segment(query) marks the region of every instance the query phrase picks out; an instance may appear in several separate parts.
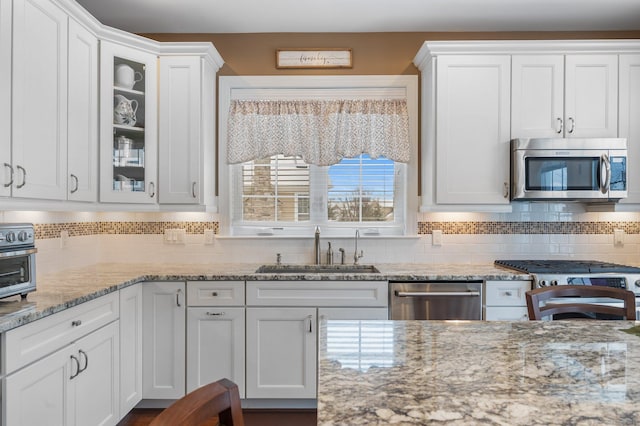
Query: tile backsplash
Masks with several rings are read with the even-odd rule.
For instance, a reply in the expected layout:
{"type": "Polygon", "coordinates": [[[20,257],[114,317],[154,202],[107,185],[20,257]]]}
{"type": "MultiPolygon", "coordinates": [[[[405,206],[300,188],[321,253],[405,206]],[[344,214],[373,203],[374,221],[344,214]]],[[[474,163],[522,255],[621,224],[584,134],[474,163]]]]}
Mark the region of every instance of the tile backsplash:
{"type": "MultiPolygon", "coordinates": [[[[359,247],[365,251],[361,263],[452,263],[475,264],[490,263],[499,258],[567,258],[604,260],[635,265],[640,264],[640,213],[590,213],[577,209],[535,205],[510,213],[422,213],[418,219],[418,235],[402,237],[362,237],[359,247]],[[442,230],[442,245],[434,245],[431,234],[435,230],[442,230]],[[622,230],[622,242],[615,243],[613,230],[622,230]]],[[[272,263],[280,252],[284,263],[309,263],[313,261],[313,238],[261,237],[228,237],[221,235],[219,216],[213,213],[29,212],[0,211],[0,222],[31,222],[35,224],[38,252],[38,267],[41,272],[91,264],[97,262],[146,262],[225,263],[233,262],[272,263]],[[181,244],[165,244],[164,229],[185,229],[186,235],[181,244]],[[204,230],[213,230],[215,235],[212,241],[205,241],[204,230]],[[64,230],[70,237],[63,242],[59,233],[64,230]]],[[[336,254],[341,247],[345,249],[347,262],[351,261],[354,247],[352,238],[322,238],[322,251],[330,241],[336,254]]]]}

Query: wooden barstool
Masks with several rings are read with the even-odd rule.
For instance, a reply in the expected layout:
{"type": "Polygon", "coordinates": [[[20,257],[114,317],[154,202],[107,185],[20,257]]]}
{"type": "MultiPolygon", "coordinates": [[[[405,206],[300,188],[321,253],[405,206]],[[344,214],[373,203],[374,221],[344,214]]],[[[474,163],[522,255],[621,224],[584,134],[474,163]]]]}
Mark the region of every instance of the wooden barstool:
{"type": "Polygon", "coordinates": [[[151,422],[150,426],[188,426],[217,425],[215,418],[219,418],[220,425],[229,426],[244,426],[239,393],[237,385],[228,379],[223,379],[201,387],[191,392],[175,402],[164,410],[151,422]]]}
{"type": "Polygon", "coordinates": [[[560,285],[556,286],[538,288],[525,293],[529,317],[530,320],[540,320],[544,317],[556,314],[583,313],[596,313],[620,316],[627,320],[636,320],[635,294],[631,291],[623,289],[599,286],[571,285],[560,285]],[[619,307],[587,303],[547,303],[540,307],[540,303],[551,299],[564,297],[579,298],[606,298],[624,301],[623,307],[619,307]]]}

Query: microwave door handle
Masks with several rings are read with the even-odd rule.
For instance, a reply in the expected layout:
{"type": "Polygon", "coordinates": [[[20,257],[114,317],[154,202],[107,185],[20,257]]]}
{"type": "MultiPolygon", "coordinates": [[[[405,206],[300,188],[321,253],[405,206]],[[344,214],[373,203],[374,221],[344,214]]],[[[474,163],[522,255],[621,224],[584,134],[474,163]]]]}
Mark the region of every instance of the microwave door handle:
{"type": "Polygon", "coordinates": [[[609,192],[611,175],[609,156],[606,153],[601,155],[600,162],[600,189],[603,194],[607,194],[609,192]],[[603,169],[605,173],[604,180],[602,175],[603,169]]]}

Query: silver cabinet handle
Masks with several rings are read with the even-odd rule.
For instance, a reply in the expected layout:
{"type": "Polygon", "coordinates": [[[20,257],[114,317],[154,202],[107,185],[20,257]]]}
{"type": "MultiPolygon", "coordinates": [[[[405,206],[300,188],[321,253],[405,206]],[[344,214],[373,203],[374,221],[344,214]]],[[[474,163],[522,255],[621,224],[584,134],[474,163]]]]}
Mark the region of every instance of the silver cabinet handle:
{"type": "Polygon", "coordinates": [[[559,128],[557,128],[556,133],[561,134],[563,130],[563,122],[562,118],[558,117],[557,119],[558,125],[559,123],[559,128]]]}
{"type": "Polygon", "coordinates": [[[600,189],[603,194],[605,194],[609,191],[611,175],[610,163],[608,155],[606,153],[601,155],[600,162],[600,189]],[[606,172],[603,179],[602,175],[602,171],[606,172]]]}
{"type": "Polygon", "coordinates": [[[224,312],[206,312],[206,315],[209,316],[216,316],[218,317],[226,315],[226,313],[224,312]]]}
{"type": "Polygon", "coordinates": [[[14,171],[13,166],[7,163],[4,163],[5,168],[8,168],[10,171],[10,180],[8,183],[4,184],[4,187],[9,187],[13,184],[14,178],[14,171]]]}
{"type": "Polygon", "coordinates": [[[78,191],[79,187],[79,181],[77,176],[73,174],[70,174],[71,179],[73,179],[75,183],[75,185],[74,189],[73,189],[69,192],[72,193],[72,194],[78,191]]]}
{"type": "Polygon", "coordinates": [[[80,326],[82,323],[82,321],[80,320],[75,320],[71,322],[71,325],[74,327],[80,326]]]}
{"type": "Polygon", "coordinates": [[[75,362],[76,366],[76,372],[71,374],[70,379],[71,380],[78,376],[79,375],[81,371],[80,367],[80,363],[78,359],[73,355],[71,355],[70,358],[75,362]]]}
{"type": "Polygon", "coordinates": [[[84,371],[88,368],[88,357],[87,353],[82,350],[78,350],[79,356],[80,359],[80,356],[84,356],[85,360],[85,365],[79,369],[78,374],[79,374],[84,371]]]}
{"type": "Polygon", "coordinates": [[[472,296],[480,296],[480,292],[475,291],[463,292],[408,292],[396,291],[395,295],[399,297],[421,297],[444,296],[465,297],[472,296]]]}
{"type": "Polygon", "coordinates": [[[571,126],[568,130],[568,133],[572,134],[575,128],[575,120],[571,117],[569,117],[568,120],[570,122],[571,126]]]}
{"type": "Polygon", "coordinates": [[[155,186],[154,182],[150,182],[149,185],[149,187],[150,193],[149,195],[152,199],[155,195],[155,186]]]}
{"type": "Polygon", "coordinates": [[[179,288],[176,293],[176,303],[177,307],[181,307],[182,306],[180,302],[180,296],[182,292],[181,288],[180,290],[179,288]]]}
{"type": "Polygon", "coordinates": [[[22,171],[22,183],[17,185],[16,188],[21,188],[25,186],[26,182],[26,170],[21,166],[20,165],[16,166],[17,169],[22,171]]]}
{"type": "Polygon", "coordinates": [[[196,191],[196,184],[198,183],[194,182],[192,184],[192,194],[193,198],[197,198],[196,191]]]}
{"type": "Polygon", "coordinates": [[[503,187],[503,196],[504,198],[508,198],[509,197],[510,187],[509,189],[509,184],[508,182],[504,182],[503,187]]]}

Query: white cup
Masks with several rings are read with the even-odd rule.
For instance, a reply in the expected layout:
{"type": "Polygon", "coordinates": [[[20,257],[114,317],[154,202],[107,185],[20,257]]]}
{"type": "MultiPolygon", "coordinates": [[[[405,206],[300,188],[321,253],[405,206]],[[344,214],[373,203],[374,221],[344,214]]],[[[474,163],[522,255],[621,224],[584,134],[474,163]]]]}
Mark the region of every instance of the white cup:
{"type": "Polygon", "coordinates": [[[135,84],[143,79],[142,74],[134,69],[128,65],[124,64],[120,64],[115,66],[114,78],[114,82],[116,86],[121,87],[127,89],[132,89],[135,84]]]}

